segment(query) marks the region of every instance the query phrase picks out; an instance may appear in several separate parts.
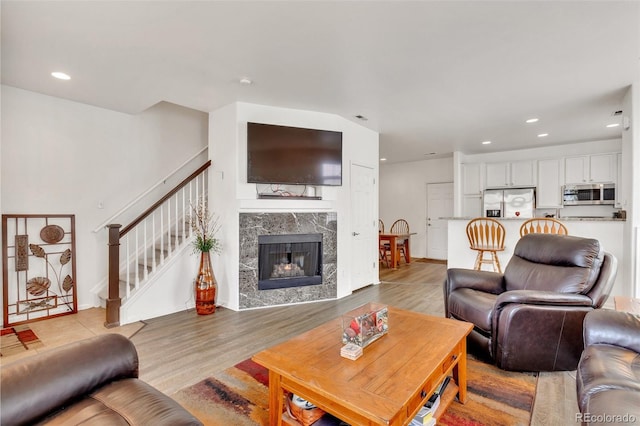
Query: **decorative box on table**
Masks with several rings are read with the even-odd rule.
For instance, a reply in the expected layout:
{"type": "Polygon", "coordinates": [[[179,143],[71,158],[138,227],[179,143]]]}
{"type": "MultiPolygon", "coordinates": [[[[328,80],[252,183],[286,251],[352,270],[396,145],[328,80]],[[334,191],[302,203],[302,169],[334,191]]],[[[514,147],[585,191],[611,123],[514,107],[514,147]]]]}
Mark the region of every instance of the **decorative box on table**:
{"type": "Polygon", "coordinates": [[[342,315],[342,326],[343,330],[342,341],[344,344],[353,343],[359,346],[364,347],[386,334],[388,330],[388,309],[386,305],[374,303],[368,303],[342,315]]]}

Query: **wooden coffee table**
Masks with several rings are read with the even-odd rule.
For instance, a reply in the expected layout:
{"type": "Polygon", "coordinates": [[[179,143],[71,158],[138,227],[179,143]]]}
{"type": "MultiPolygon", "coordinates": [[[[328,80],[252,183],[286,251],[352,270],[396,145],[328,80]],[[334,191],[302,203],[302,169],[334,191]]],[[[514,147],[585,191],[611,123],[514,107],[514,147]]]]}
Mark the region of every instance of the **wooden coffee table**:
{"type": "Polygon", "coordinates": [[[441,318],[389,307],[389,332],[365,348],[363,356],[354,361],[340,356],[342,329],[341,319],[337,318],[298,336],[256,354],[251,359],[269,369],[269,395],[270,425],[282,425],[284,402],[284,390],[292,392],[352,425],[407,425],[445,377],[452,374],[455,383],[450,383],[441,402],[436,416],[443,412],[457,394],[460,403],[466,402],[466,338],[472,329],[472,324],[451,319],[441,318]]]}

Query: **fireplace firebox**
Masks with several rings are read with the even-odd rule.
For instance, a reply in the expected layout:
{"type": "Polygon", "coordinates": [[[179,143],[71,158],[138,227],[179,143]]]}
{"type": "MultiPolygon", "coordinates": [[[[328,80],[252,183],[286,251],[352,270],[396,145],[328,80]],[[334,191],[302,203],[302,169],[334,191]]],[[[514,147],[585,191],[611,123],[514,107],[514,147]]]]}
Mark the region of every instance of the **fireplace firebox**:
{"type": "Polygon", "coordinates": [[[264,290],[314,285],[322,284],[322,234],[288,234],[284,235],[258,235],[258,290],[264,290]]]}

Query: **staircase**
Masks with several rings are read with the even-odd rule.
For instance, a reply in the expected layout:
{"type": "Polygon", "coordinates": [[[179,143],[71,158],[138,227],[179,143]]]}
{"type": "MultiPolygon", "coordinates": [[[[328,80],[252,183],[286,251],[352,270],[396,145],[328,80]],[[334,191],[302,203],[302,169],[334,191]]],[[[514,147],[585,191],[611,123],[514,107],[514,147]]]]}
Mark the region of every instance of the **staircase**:
{"type": "MultiPolygon", "coordinates": [[[[139,256],[135,256],[126,266],[121,266],[118,283],[119,293],[122,299],[122,306],[126,305],[126,301],[134,296],[136,292],[154,280],[164,264],[169,261],[171,257],[182,251],[182,248],[191,241],[190,234],[187,223],[185,221],[185,228],[179,227],[179,229],[172,228],[165,233],[162,237],[157,239],[154,244],[145,247],[145,253],[139,256]]],[[[108,298],[108,287],[105,285],[98,294],[101,306],[106,308],[106,301],[108,298]]]]}
{"type": "MultiPolygon", "coordinates": [[[[121,311],[126,311],[134,301],[144,307],[144,301],[137,300],[159,281],[162,275],[188,250],[192,235],[188,220],[193,207],[203,200],[207,201],[208,187],[208,168],[212,162],[208,161],[125,227],[118,224],[107,224],[109,232],[109,275],[106,287],[99,291],[98,295],[107,312],[106,327],[114,327],[120,325],[121,311]]],[[[163,298],[162,291],[167,291],[165,283],[153,292],[148,304],[153,305],[154,299],[163,298]]],[[[154,309],[154,315],[162,315],[172,312],[164,312],[154,309]]],[[[175,295],[167,294],[169,298],[175,295]]]]}

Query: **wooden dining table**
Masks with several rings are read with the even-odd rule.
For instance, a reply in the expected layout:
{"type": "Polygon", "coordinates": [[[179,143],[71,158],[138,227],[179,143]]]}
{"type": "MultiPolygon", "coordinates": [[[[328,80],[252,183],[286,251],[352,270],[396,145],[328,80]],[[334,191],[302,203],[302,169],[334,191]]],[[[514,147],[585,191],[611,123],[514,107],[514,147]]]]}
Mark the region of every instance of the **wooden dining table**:
{"type": "Polygon", "coordinates": [[[379,233],[379,245],[381,245],[388,242],[390,247],[391,257],[391,264],[394,269],[399,266],[400,257],[398,247],[398,242],[402,240],[406,256],[406,262],[410,264],[410,237],[411,233],[379,233]]]}

